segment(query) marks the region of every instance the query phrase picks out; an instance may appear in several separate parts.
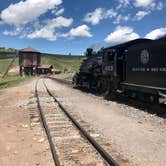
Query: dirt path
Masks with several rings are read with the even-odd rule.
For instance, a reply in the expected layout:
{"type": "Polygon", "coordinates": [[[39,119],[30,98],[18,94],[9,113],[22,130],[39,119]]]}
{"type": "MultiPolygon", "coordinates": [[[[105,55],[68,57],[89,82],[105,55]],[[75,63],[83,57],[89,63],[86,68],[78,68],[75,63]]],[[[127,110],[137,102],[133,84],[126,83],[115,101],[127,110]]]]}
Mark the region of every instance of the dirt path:
{"type": "Polygon", "coordinates": [[[0,166],[38,166],[36,165],[45,166],[52,166],[54,165],[47,140],[44,135],[37,117],[36,120],[37,123],[33,123],[30,120],[30,112],[33,112],[33,115],[35,115],[36,109],[35,102],[35,98],[33,98],[33,90],[29,84],[32,84],[28,82],[23,85],[19,85],[18,87],[12,88],[6,90],[0,91],[0,149],[0,166]]]}
{"type": "MultiPolygon", "coordinates": [[[[166,120],[131,107],[113,102],[104,100],[100,97],[85,93],[60,84],[50,80],[46,81],[50,89],[52,89],[68,110],[74,112],[94,129],[101,134],[104,139],[110,140],[112,149],[113,149],[129,161],[127,165],[138,166],[166,166],[166,120]]],[[[36,106],[34,95],[35,79],[23,85],[5,90],[0,91],[0,162],[0,166],[33,166],[37,165],[46,166],[54,166],[52,158],[47,140],[44,135],[40,126],[38,117],[34,116],[32,121],[31,113],[35,116],[36,106]]]]}
{"type": "Polygon", "coordinates": [[[131,107],[125,105],[119,104],[115,102],[103,100],[101,97],[97,97],[93,95],[84,93],[78,90],[75,90],[69,87],[60,84],[51,80],[46,80],[48,85],[55,93],[68,110],[74,112],[85,121],[95,128],[95,129],[100,131],[104,138],[111,140],[112,144],[111,146],[116,150],[122,155],[130,161],[130,165],[147,166],[166,166],[166,120],[131,107]]]}

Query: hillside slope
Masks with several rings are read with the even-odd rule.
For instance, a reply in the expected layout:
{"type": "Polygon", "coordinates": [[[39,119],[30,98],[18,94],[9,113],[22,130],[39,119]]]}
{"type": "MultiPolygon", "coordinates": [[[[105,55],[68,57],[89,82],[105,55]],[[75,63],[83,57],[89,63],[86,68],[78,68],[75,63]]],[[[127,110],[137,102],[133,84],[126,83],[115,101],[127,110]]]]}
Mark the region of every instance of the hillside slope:
{"type": "MultiPolygon", "coordinates": [[[[62,72],[63,73],[68,73],[70,74],[65,74],[63,79],[71,81],[73,75],[69,73],[73,73],[79,70],[79,67],[81,63],[85,57],[81,56],[70,56],[46,55],[42,55],[41,64],[44,65],[53,65],[55,69],[62,72]]],[[[17,57],[11,68],[13,70],[10,70],[7,76],[3,79],[0,78],[0,89],[2,88],[11,86],[16,84],[20,82],[25,79],[20,78],[18,71],[19,70],[18,65],[19,67],[19,62],[18,64],[19,59],[17,57]]],[[[0,77],[3,75],[11,61],[12,61],[12,58],[7,57],[3,56],[1,57],[0,55],[0,77]]]]}
{"type": "MultiPolygon", "coordinates": [[[[59,70],[63,72],[74,72],[79,70],[79,67],[85,57],[83,56],[58,56],[46,55],[42,55],[41,64],[44,65],[53,65],[56,70],[59,70]]],[[[2,58],[2,60],[0,57],[0,73],[6,72],[5,71],[7,68],[9,64],[12,59],[10,58],[6,59],[2,58]]],[[[14,67],[18,66],[19,65],[18,62],[18,58],[17,58],[14,63],[13,66],[14,67]]]]}
{"type": "Polygon", "coordinates": [[[59,70],[63,72],[75,72],[79,70],[80,65],[85,57],[83,56],[58,56],[46,55],[42,55],[42,64],[48,64],[53,65],[56,70],[59,70]]]}

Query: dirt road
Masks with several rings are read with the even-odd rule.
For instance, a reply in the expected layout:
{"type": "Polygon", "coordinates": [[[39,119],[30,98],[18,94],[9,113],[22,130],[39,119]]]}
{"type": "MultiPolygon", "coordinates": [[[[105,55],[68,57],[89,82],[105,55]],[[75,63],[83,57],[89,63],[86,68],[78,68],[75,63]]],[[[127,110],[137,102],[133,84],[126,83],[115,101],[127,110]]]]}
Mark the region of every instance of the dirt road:
{"type": "Polygon", "coordinates": [[[38,166],[36,165],[45,166],[54,166],[54,164],[47,140],[39,123],[36,117],[36,124],[31,122],[30,116],[30,112],[32,111],[36,112],[35,102],[33,97],[35,92],[29,86],[29,82],[25,84],[14,88],[10,88],[6,90],[1,90],[0,93],[0,151],[0,166],[38,166]],[[32,108],[32,102],[34,102],[34,106],[32,108]]]}

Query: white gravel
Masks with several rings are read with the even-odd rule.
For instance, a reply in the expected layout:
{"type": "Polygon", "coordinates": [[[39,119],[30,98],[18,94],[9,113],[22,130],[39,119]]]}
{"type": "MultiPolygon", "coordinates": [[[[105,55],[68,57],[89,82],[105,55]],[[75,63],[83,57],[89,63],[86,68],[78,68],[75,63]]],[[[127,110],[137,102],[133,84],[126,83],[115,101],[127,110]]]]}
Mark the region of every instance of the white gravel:
{"type": "MultiPolygon", "coordinates": [[[[165,166],[166,164],[166,120],[156,116],[139,110],[129,106],[110,101],[107,101],[100,97],[95,96],[91,94],[84,93],[80,91],[61,84],[47,79],[46,82],[50,90],[54,90],[60,101],[62,101],[66,108],[75,112],[88,123],[93,127],[98,129],[103,136],[107,139],[111,140],[114,148],[121,154],[127,158],[132,165],[137,166],[165,166]]],[[[31,87],[34,89],[34,81],[29,87],[31,87]]]]}

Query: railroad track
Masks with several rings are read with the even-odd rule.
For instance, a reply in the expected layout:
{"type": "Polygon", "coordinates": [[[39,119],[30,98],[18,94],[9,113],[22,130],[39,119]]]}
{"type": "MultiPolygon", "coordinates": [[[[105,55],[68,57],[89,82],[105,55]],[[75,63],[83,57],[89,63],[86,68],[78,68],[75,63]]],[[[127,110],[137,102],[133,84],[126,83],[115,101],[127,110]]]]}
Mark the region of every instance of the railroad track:
{"type": "Polygon", "coordinates": [[[37,99],[37,104],[38,110],[42,124],[45,130],[50,146],[50,147],[55,164],[57,166],[63,165],[64,166],[77,166],[81,165],[88,166],[105,166],[109,165],[113,166],[117,166],[119,165],[110,155],[94,140],[94,136],[98,140],[98,135],[91,136],[73,117],[63,106],[57,99],[54,94],[50,91],[45,82],[41,82],[41,79],[36,82],[35,90],[35,94],[37,99]],[[38,85],[40,81],[40,85],[44,90],[44,92],[38,91],[38,85]]]}

